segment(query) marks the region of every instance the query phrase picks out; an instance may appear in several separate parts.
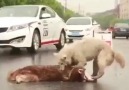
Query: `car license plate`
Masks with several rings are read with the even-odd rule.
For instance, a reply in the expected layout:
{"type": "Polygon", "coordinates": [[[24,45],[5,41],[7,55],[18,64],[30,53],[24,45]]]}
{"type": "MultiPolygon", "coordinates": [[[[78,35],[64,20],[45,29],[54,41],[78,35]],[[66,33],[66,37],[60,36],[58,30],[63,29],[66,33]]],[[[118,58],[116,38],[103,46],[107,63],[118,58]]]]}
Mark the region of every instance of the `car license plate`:
{"type": "Polygon", "coordinates": [[[72,32],[72,35],[77,36],[79,35],[79,32],[72,32]]]}

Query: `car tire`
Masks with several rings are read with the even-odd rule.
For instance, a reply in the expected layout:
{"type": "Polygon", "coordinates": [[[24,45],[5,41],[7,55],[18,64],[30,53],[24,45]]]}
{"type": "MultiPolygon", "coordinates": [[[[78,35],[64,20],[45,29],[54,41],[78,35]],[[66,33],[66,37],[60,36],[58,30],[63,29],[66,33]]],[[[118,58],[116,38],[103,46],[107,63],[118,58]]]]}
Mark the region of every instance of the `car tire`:
{"type": "Polygon", "coordinates": [[[114,40],[116,36],[114,35],[112,37],[114,40]]]}
{"type": "Polygon", "coordinates": [[[126,37],[127,40],[129,37],[127,36],[126,37]]]}
{"type": "Polygon", "coordinates": [[[36,29],[33,34],[31,47],[28,47],[27,50],[29,53],[36,53],[39,48],[41,43],[40,40],[40,36],[38,31],[36,29]]]}
{"type": "Polygon", "coordinates": [[[66,38],[65,33],[63,30],[60,35],[59,42],[60,43],[56,44],[55,45],[57,49],[58,50],[62,49],[66,42],[66,38]]]}

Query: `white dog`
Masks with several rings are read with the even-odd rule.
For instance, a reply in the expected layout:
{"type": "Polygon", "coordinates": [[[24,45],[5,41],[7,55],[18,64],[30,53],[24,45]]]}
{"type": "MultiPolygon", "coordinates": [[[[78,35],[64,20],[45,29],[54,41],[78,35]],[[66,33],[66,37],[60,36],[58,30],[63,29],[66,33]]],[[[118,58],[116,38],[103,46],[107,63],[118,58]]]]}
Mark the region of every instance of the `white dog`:
{"type": "Polygon", "coordinates": [[[97,79],[104,75],[104,68],[105,70],[106,66],[110,66],[113,63],[114,59],[119,63],[122,68],[124,68],[125,64],[125,62],[124,58],[121,54],[116,52],[113,50],[112,49],[107,43],[101,40],[92,38],[85,38],[85,39],[77,41],[71,44],[65,45],[64,48],[61,49],[58,53],[54,53],[54,55],[58,58],[60,67],[63,71],[64,70],[64,66],[69,65],[75,65],[83,67],[87,64],[87,60],[88,61],[94,60],[93,73],[95,73],[94,76],[94,79],[97,79]],[[97,76],[95,76],[96,73],[97,76]]]}

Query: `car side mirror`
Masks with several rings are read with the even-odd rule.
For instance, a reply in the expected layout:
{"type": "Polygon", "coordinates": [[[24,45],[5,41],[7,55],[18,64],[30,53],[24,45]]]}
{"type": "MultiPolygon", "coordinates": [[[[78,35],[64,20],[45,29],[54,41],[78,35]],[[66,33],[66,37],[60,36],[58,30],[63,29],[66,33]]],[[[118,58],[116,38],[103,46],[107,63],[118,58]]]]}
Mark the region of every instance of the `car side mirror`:
{"type": "Polygon", "coordinates": [[[97,25],[99,24],[95,21],[91,24],[96,25],[97,25]]]}
{"type": "Polygon", "coordinates": [[[41,17],[42,18],[50,18],[52,16],[48,13],[43,13],[41,17]]]}

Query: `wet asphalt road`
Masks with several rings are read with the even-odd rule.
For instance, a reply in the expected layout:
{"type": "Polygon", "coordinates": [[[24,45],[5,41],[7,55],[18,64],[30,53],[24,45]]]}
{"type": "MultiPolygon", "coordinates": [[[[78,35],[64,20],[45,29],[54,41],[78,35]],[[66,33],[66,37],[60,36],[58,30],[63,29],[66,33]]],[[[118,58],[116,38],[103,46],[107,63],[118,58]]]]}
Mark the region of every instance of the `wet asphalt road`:
{"type": "MultiPolygon", "coordinates": [[[[119,51],[124,54],[126,61],[126,67],[123,69],[121,69],[119,65],[116,63],[115,62],[109,67],[105,70],[105,75],[101,78],[99,79],[97,83],[87,83],[69,82],[46,82],[32,83],[14,84],[7,82],[7,80],[6,80],[8,72],[15,70],[21,67],[23,67],[29,65],[42,65],[57,64],[56,58],[53,56],[53,52],[56,52],[56,50],[54,46],[42,46],[42,47],[36,55],[29,55],[26,51],[25,49],[22,49],[20,53],[21,54],[12,54],[8,48],[6,49],[0,49],[0,90],[129,90],[129,76],[128,78],[129,72],[129,59],[128,61],[129,55],[129,40],[124,39],[126,38],[119,39],[121,38],[113,40],[113,43],[114,49],[119,51]]],[[[87,72],[92,73],[92,62],[89,62],[87,66],[87,72]]]]}

